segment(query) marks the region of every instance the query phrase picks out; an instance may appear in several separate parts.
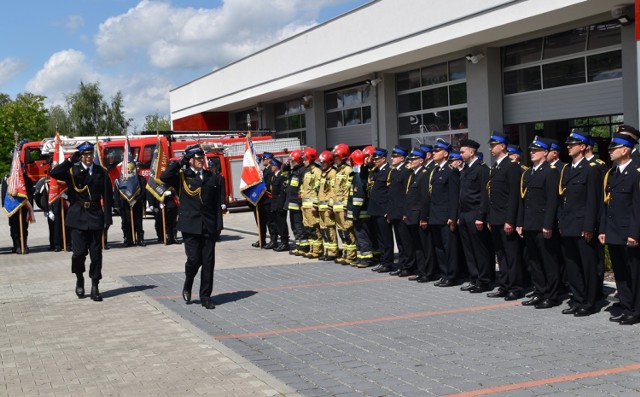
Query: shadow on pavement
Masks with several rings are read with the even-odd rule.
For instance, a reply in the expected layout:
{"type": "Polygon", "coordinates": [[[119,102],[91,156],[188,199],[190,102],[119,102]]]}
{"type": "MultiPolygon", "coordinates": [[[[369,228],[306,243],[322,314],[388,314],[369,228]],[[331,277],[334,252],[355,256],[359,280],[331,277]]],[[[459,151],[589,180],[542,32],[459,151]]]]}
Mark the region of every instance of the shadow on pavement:
{"type": "Polygon", "coordinates": [[[226,303],[232,302],[247,298],[257,294],[257,291],[249,290],[243,291],[237,291],[228,293],[224,293],[213,296],[213,299],[216,305],[220,305],[226,303]]]}
{"type": "Polygon", "coordinates": [[[136,286],[133,286],[117,288],[112,290],[108,290],[101,292],[102,298],[108,298],[129,293],[147,290],[157,288],[157,285],[140,285],[136,286]]]}

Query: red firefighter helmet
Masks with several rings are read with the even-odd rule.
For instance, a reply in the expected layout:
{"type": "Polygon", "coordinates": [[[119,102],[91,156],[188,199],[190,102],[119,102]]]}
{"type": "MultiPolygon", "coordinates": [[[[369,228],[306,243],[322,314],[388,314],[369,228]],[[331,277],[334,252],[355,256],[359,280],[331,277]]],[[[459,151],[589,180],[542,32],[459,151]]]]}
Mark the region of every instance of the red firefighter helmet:
{"type": "Polygon", "coordinates": [[[358,148],[357,150],[353,151],[349,158],[351,161],[352,166],[360,166],[364,164],[364,159],[365,155],[362,150],[361,152],[358,148]]]}
{"type": "Polygon", "coordinates": [[[333,162],[333,155],[330,151],[326,150],[322,152],[319,157],[320,162],[325,162],[329,163],[333,162]]]}
{"type": "Polygon", "coordinates": [[[318,157],[317,152],[314,148],[310,147],[308,147],[303,150],[303,151],[305,158],[311,162],[314,162],[318,157]]]}
{"type": "Polygon", "coordinates": [[[374,151],[375,151],[375,147],[370,145],[370,146],[365,147],[362,151],[365,156],[369,156],[373,155],[374,151]]]}
{"type": "Polygon", "coordinates": [[[344,144],[337,144],[334,148],[332,152],[332,154],[338,157],[343,160],[347,159],[348,158],[350,154],[350,150],[348,145],[344,144]]]}
{"type": "Polygon", "coordinates": [[[299,149],[295,149],[297,150],[293,150],[290,154],[290,159],[294,161],[298,164],[302,164],[303,160],[302,158],[303,154],[303,151],[299,149]]]}

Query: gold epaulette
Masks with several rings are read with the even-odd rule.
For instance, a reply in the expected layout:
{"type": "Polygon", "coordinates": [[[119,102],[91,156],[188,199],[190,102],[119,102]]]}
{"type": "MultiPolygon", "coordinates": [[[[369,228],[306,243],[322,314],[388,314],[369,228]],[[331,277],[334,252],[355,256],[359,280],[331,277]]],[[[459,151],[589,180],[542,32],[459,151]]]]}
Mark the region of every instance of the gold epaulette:
{"type": "Polygon", "coordinates": [[[596,163],[594,162],[590,162],[589,165],[593,167],[594,166],[596,166],[596,163]]]}
{"type": "Polygon", "coordinates": [[[518,162],[514,159],[510,159],[510,160],[512,163],[516,163],[518,162]]]}
{"type": "Polygon", "coordinates": [[[427,170],[423,168],[422,173],[426,173],[427,171],[427,170]]]}
{"type": "Polygon", "coordinates": [[[452,164],[448,164],[449,168],[452,169],[456,169],[452,164]]]}
{"type": "Polygon", "coordinates": [[[550,165],[550,168],[554,169],[557,167],[554,165],[550,165]]]}
{"type": "Polygon", "coordinates": [[[520,164],[521,169],[525,171],[526,171],[530,168],[529,167],[523,164],[520,164]]]}
{"type": "Polygon", "coordinates": [[[606,165],[606,163],[600,159],[596,159],[595,162],[600,165],[606,165]]]}

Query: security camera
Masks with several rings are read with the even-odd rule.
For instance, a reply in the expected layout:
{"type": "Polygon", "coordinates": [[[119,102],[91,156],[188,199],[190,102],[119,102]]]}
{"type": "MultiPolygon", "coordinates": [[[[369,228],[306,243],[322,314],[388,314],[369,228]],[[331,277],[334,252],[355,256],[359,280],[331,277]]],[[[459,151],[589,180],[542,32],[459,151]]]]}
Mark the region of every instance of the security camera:
{"type": "Polygon", "coordinates": [[[634,19],[634,10],[627,5],[616,5],[611,10],[611,16],[619,21],[623,25],[627,25],[631,23],[634,19]]]}
{"type": "Polygon", "coordinates": [[[302,100],[305,102],[309,102],[314,98],[310,95],[306,95],[302,97],[302,100]]]}
{"type": "Polygon", "coordinates": [[[484,58],[484,54],[480,53],[474,55],[473,54],[469,54],[465,56],[466,60],[471,63],[476,64],[481,60],[484,58]]]}

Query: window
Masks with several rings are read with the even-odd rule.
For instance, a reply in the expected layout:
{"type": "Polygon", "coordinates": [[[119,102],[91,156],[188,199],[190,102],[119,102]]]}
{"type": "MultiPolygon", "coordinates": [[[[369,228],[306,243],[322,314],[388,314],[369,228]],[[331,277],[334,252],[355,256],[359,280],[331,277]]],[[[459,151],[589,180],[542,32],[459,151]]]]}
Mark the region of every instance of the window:
{"type": "MultiPolygon", "coordinates": [[[[370,93],[371,85],[362,85],[360,86],[347,88],[338,91],[330,92],[325,95],[326,119],[327,128],[335,128],[365,124],[371,124],[371,118],[370,93]]],[[[405,98],[409,102],[405,105],[411,108],[411,98],[405,98]]]]}
{"type": "Polygon", "coordinates": [[[608,79],[621,78],[622,72],[620,22],[613,20],[575,29],[511,45],[503,48],[503,63],[504,67],[503,80],[504,95],[540,90],[579,84],[585,84],[608,79]]]}
{"type": "Polygon", "coordinates": [[[462,58],[446,62],[396,74],[397,92],[398,127],[401,139],[416,139],[421,140],[428,136],[443,136],[446,140],[455,141],[459,139],[458,135],[463,134],[468,127],[467,119],[466,60],[462,58]],[[419,85],[417,83],[415,76],[420,76],[419,85]],[[409,80],[413,84],[406,84],[409,80]],[[451,133],[459,130],[463,131],[451,133]]]}
{"type": "Polygon", "coordinates": [[[276,138],[299,138],[302,144],[305,144],[306,134],[306,120],[304,102],[300,99],[298,99],[275,104],[274,108],[275,114],[275,118],[276,138]]]}

